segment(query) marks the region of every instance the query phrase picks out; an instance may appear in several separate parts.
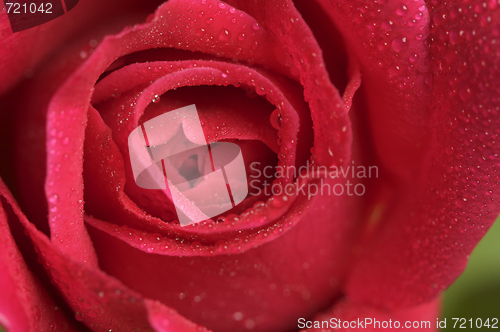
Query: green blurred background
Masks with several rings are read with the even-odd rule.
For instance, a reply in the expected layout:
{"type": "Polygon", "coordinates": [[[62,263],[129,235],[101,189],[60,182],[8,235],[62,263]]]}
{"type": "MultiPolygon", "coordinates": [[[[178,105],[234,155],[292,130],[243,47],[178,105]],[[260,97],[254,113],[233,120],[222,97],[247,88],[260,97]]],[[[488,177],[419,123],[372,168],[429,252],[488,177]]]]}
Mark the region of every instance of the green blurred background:
{"type": "MultiPolygon", "coordinates": [[[[481,318],[484,323],[489,317],[490,325],[492,317],[499,318],[498,329],[490,329],[484,326],[481,330],[500,331],[500,216],[496,222],[475,249],[470,258],[468,266],[466,270],[448,290],[444,294],[444,303],[442,317],[447,319],[447,327],[442,331],[450,331],[455,330],[460,331],[459,327],[460,323],[457,323],[455,329],[453,328],[454,322],[451,318],[464,318],[468,320],[464,326],[467,326],[466,330],[479,330],[476,326],[476,319],[481,318]],[[468,319],[472,318],[473,327],[471,328],[468,319]]],[[[0,327],[0,332],[5,332],[1,326],[0,327]]]]}
{"type": "MultiPolygon", "coordinates": [[[[474,326],[477,318],[481,318],[483,322],[488,318],[497,317],[499,321],[497,325],[498,329],[488,329],[492,331],[500,331],[500,218],[498,218],[496,222],[475,249],[471,256],[466,270],[444,294],[443,318],[447,318],[447,328],[442,330],[450,331],[453,330],[453,317],[460,318],[473,319],[473,329],[470,328],[470,322],[467,321],[467,330],[480,330],[474,326]]],[[[482,330],[489,330],[483,326],[482,330]]],[[[458,329],[459,323],[454,329],[458,329]]]]}

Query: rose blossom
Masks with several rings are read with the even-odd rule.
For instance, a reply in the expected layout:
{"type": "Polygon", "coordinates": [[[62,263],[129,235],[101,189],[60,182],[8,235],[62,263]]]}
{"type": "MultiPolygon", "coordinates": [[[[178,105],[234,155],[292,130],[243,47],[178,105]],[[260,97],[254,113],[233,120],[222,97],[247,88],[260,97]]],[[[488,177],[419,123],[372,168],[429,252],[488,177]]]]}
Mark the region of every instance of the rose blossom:
{"type": "MultiPolygon", "coordinates": [[[[38,27],[12,34],[4,8],[0,16],[1,171],[0,254],[1,276],[0,323],[11,331],[73,330],[85,327],[97,331],[195,331],[207,329],[218,331],[282,331],[297,329],[299,319],[323,321],[334,318],[346,321],[369,318],[385,321],[430,321],[433,330],[438,312],[438,295],[461,274],[471,251],[499,214],[498,186],[499,82],[499,2],[408,1],[262,1],[173,0],[153,3],[84,0],[62,17],[38,27]],[[137,188],[131,172],[127,144],[128,133],[156,115],[196,103],[207,141],[229,141],[239,144],[248,167],[252,161],[264,165],[298,167],[309,162],[316,166],[378,165],[381,175],[374,179],[349,178],[367,187],[366,195],[252,195],[220,218],[181,228],[167,192],[137,188]]],[[[298,186],[319,183],[317,179],[275,178],[277,184],[298,186]]],[[[347,179],[325,179],[330,186],[347,179]]],[[[190,171],[201,166],[186,164],[190,171]]]]}

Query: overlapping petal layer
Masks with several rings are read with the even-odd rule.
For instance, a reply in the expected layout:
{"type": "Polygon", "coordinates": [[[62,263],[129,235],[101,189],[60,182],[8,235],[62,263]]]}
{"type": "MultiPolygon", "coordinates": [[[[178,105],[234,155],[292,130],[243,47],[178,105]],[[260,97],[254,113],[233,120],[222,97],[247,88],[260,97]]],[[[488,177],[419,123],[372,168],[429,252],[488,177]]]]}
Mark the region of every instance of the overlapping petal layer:
{"type": "MultiPolygon", "coordinates": [[[[27,125],[19,128],[20,143],[18,166],[24,171],[47,156],[47,179],[43,166],[20,181],[21,197],[28,203],[33,185],[39,203],[28,207],[42,230],[46,210],[49,214],[50,240],[28,223],[8,193],[3,194],[38,247],[51,276],[74,311],[87,326],[119,329],[126,325],[143,329],[187,331],[198,327],[164,305],[172,306],[191,320],[217,330],[253,329],[268,330],[296,328],[297,317],[309,317],[331,305],[340,295],[347,280],[347,297],[331,309],[331,315],[352,318],[369,315],[384,317],[427,317],[436,311],[433,303],[412,311],[390,312],[402,305],[411,307],[431,300],[463,271],[467,256],[500,211],[494,191],[498,184],[498,85],[495,81],[498,67],[498,3],[480,4],[417,1],[407,4],[384,0],[374,3],[317,1],[338,25],[352,54],[343,98],[330,82],[317,41],[290,1],[260,1],[169,0],[143,25],[126,28],[122,33],[105,38],[96,49],[81,48],[80,58],[45,69],[52,75],[46,87],[37,77],[14,92],[19,96],[26,87],[46,90],[38,99],[18,103],[18,110],[28,108],[27,125]],[[310,159],[318,165],[345,165],[352,158],[381,162],[383,189],[370,191],[368,198],[322,196],[310,200],[306,195],[251,202],[249,211],[220,223],[205,222],[190,229],[166,222],[174,220],[168,194],[137,192],[127,165],[126,136],[145,119],[185,103],[170,97],[150,106],[151,100],[168,91],[201,85],[224,87],[254,89],[259,96],[253,105],[241,108],[248,112],[259,103],[265,106],[244,124],[255,129],[258,121],[280,120],[275,132],[268,122],[264,131],[240,127],[237,114],[228,108],[215,113],[200,107],[200,116],[211,139],[243,139],[257,141],[279,156],[261,160],[299,165],[310,159]],[[362,116],[369,118],[371,136],[359,135],[351,149],[351,126],[346,114],[353,104],[355,131],[366,127],[362,116]],[[165,49],[167,61],[131,64],[132,57],[146,57],[151,48],[165,49]],[[178,62],[169,48],[202,52],[206,55],[183,53],[178,62]],[[372,209],[379,215],[363,230],[366,212],[372,209]],[[374,139],[375,154],[361,151],[368,138],[374,139]],[[363,74],[364,103],[354,97],[363,74]],[[232,130],[218,131],[218,123],[228,124],[232,130]],[[125,102],[130,102],[122,114],[114,112],[125,102]],[[305,112],[303,97],[309,103],[310,118],[305,112]],[[39,186],[45,179],[45,196],[39,186]],[[48,113],[47,132],[45,128],[45,109],[48,113]],[[47,137],[46,149],[39,146],[47,137]],[[311,134],[303,126],[315,128],[311,134]],[[474,41],[475,49],[465,45],[474,41]]],[[[26,68],[13,59],[3,88],[7,90],[26,68]]],[[[51,48],[65,38],[64,32],[37,55],[32,63],[38,63],[51,48]]],[[[20,46],[39,35],[37,29],[18,39],[20,46]]],[[[255,146],[246,145],[247,154],[256,157],[255,146]]]]}
{"type": "Polygon", "coordinates": [[[337,23],[361,64],[365,87],[372,134],[380,160],[389,172],[386,177],[386,183],[393,183],[396,196],[378,199],[385,210],[349,280],[348,293],[354,300],[393,307],[410,306],[430,300],[451,284],[464,269],[469,254],[500,212],[498,201],[499,166],[497,142],[499,133],[498,102],[499,85],[497,79],[499,55],[498,40],[498,21],[500,13],[497,2],[472,3],[439,1],[403,3],[395,1],[380,1],[372,4],[319,1],[337,23]],[[373,66],[373,59],[379,59],[379,66],[373,66]]]}
{"type": "MultiPolygon", "coordinates": [[[[193,61],[175,64],[180,67],[169,76],[167,66],[157,72],[156,83],[152,84],[136,102],[145,108],[154,96],[172,88],[182,80],[185,86],[205,84],[214,85],[243,84],[265,94],[271,105],[282,109],[280,126],[282,145],[277,145],[276,138],[265,138],[269,131],[253,134],[248,131],[249,138],[262,140],[273,151],[280,152],[279,159],[285,164],[304,163],[308,158],[311,144],[321,147],[313,156],[317,163],[342,164],[349,159],[349,125],[342,100],[328,80],[322,64],[320,50],[293,7],[282,13],[278,5],[272,15],[291,15],[297,26],[284,26],[285,31],[277,37],[269,29],[275,29],[269,16],[260,22],[244,12],[217,1],[179,1],[168,1],[146,24],[127,29],[119,35],[105,38],[83,64],[70,65],[64,70],[75,71],[56,92],[48,105],[47,142],[47,174],[45,190],[48,201],[49,222],[52,245],[46,244],[45,249],[59,261],[48,264],[48,269],[68,301],[89,291],[83,284],[72,284],[73,274],[60,276],[58,271],[76,270],[106,278],[97,268],[96,256],[100,268],[121,280],[140,293],[180,309],[186,315],[209,326],[227,329],[255,324],[256,329],[285,328],[294,326],[296,317],[303,314],[311,315],[320,308],[326,307],[338,294],[350,256],[350,251],[360,219],[355,207],[358,203],[355,197],[337,198],[332,209],[331,196],[311,201],[306,194],[288,197],[275,197],[241,216],[239,223],[229,224],[200,225],[195,231],[182,230],[174,224],[167,224],[144,213],[123,192],[125,167],[119,140],[115,143],[111,133],[98,112],[90,106],[93,87],[101,74],[116,60],[130,53],[157,47],[172,47],[201,51],[220,57],[228,57],[259,65],[260,69],[247,65],[193,61]],[[211,301],[199,301],[200,308],[208,308],[220,299],[246,310],[243,320],[229,308],[219,308],[216,315],[190,310],[197,297],[183,302],[177,287],[206,286],[207,282],[213,286],[203,295],[211,301]],[[133,251],[127,264],[130,268],[142,261],[159,259],[172,281],[166,285],[157,274],[155,282],[145,283],[140,270],[128,274],[129,268],[117,264],[129,250],[133,251]],[[313,112],[314,144],[307,128],[312,125],[298,84],[292,81],[297,75],[305,86],[305,93],[313,112]],[[246,273],[233,275],[226,263],[228,253],[237,254],[232,259],[250,270],[246,273]],[[339,133],[331,137],[320,124],[334,118],[339,133]],[[102,195],[113,209],[110,214],[97,206],[102,195]],[[206,265],[204,275],[195,274],[198,269],[189,264],[194,260],[206,265]],[[253,289],[232,289],[246,281],[256,279],[253,289]],[[296,64],[302,52],[312,59],[304,65],[296,64]],[[274,313],[262,314],[263,305],[277,307],[274,313]],[[122,252],[107,249],[112,241],[123,247],[122,252]],[[288,52],[276,53],[277,45],[286,45],[288,52]],[[215,34],[218,38],[209,45],[205,39],[215,34]],[[297,227],[299,220],[315,220],[297,227]],[[298,38],[284,37],[288,30],[298,38]],[[307,71],[315,73],[312,81],[306,75],[307,71]],[[290,252],[299,250],[299,256],[290,257],[290,252]],[[190,280],[185,275],[190,268],[193,272],[190,280]],[[87,226],[92,230],[92,237],[87,237],[87,226]],[[333,95],[333,99],[322,99],[323,95],[333,95]],[[91,217],[94,213],[108,220],[91,217]],[[284,267],[292,270],[283,276],[284,267]],[[71,262],[64,262],[64,257],[71,257],[71,262]],[[260,245],[257,252],[248,250],[260,245]],[[152,254],[163,250],[162,256],[152,254]],[[355,220],[349,224],[342,220],[355,220]]],[[[107,82],[120,73],[122,69],[102,79],[97,88],[95,98],[107,82]]],[[[94,324],[94,312],[81,317],[87,325],[94,324]]],[[[128,66],[136,73],[150,74],[139,65],[128,66]]],[[[132,127],[137,125],[141,113],[137,111],[132,127]]],[[[207,115],[207,123],[219,121],[212,115],[207,115]]],[[[118,138],[120,128],[110,124],[118,138]]],[[[218,134],[215,129],[207,127],[209,134],[218,134]]],[[[73,303],[73,309],[81,313],[79,305],[73,303]]],[[[263,2],[251,8],[262,10],[263,2]]],[[[94,299],[90,298],[88,306],[94,306],[94,299]]],[[[36,129],[37,135],[44,134],[43,130],[36,129]]],[[[68,76],[57,74],[61,81],[68,76]]],[[[109,120],[109,114],[103,113],[103,118],[109,120]]],[[[269,121],[270,113],[262,121],[269,121]]],[[[27,179],[21,179],[27,188],[27,179]]],[[[24,160],[32,160],[28,154],[24,160]]]]}

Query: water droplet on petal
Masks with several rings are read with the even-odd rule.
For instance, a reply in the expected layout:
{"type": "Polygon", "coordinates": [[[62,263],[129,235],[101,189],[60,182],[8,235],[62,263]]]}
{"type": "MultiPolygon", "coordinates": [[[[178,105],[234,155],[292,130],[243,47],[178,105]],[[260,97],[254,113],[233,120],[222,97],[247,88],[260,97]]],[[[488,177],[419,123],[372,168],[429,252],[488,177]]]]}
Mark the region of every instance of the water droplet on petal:
{"type": "Polygon", "coordinates": [[[49,202],[53,204],[57,203],[58,199],[58,195],[56,194],[54,195],[49,198],[49,202]]]}
{"type": "Polygon", "coordinates": [[[230,35],[228,30],[226,29],[222,29],[220,33],[218,38],[220,39],[218,40],[224,41],[228,41],[230,39],[230,35]]]}
{"type": "Polygon", "coordinates": [[[258,88],[257,86],[255,90],[257,94],[261,96],[265,95],[265,91],[264,87],[260,86],[258,88]]]}
{"type": "Polygon", "coordinates": [[[252,28],[257,31],[258,29],[259,31],[260,27],[259,23],[255,22],[252,24],[252,28]]]}
{"type": "Polygon", "coordinates": [[[158,103],[160,101],[160,97],[159,95],[155,95],[153,99],[152,100],[153,103],[158,103]]]}
{"type": "Polygon", "coordinates": [[[400,52],[407,48],[408,46],[408,42],[406,37],[402,37],[400,36],[398,37],[397,37],[392,41],[391,48],[394,52],[400,52]]]}
{"type": "Polygon", "coordinates": [[[274,128],[279,130],[281,125],[281,123],[282,121],[280,112],[276,109],[271,113],[270,120],[271,123],[274,128]]]}
{"type": "Polygon", "coordinates": [[[396,15],[402,16],[406,15],[408,11],[408,7],[404,4],[400,4],[397,8],[396,13],[398,14],[396,15]]]}
{"type": "Polygon", "coordinates": [[[469,87],[465,87],[465,88],[460,89],[459,94],[460,98],[464,101],[466,101],[472,98],[472,92],[469,87]]]}
{"type": "Polygon", "coordinates": [[[390,47],[390,46],[387,42],[383,41],[384,42],[379,43],[377,47],[379,50],[384,51],[388,50],[390,47]]]}
{"type": "Polygon", "coordinates": [[[397,76],[401,74],[402,72],[401,67],[397,65],[396,65],[389,67],[389,74],[392,76],[397,76]]]}

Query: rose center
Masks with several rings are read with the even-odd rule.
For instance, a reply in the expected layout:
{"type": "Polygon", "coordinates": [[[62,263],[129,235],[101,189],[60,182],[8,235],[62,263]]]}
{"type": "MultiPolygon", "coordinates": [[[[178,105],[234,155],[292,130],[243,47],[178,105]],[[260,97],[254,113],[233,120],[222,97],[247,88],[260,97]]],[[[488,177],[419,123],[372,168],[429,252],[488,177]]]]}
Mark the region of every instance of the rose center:
{"type": "MultiPolygon", "coordinates": [[[[198,164],[198,156],[197,154],[193,154],[186,159],[178,170],[179,174],[181,175],[188,181],[192,179],[198,178],[202,176],[202,174],[199,169],[198,164]]],[[[190,182],[192,188],[195,184],[190,182]]]]}

